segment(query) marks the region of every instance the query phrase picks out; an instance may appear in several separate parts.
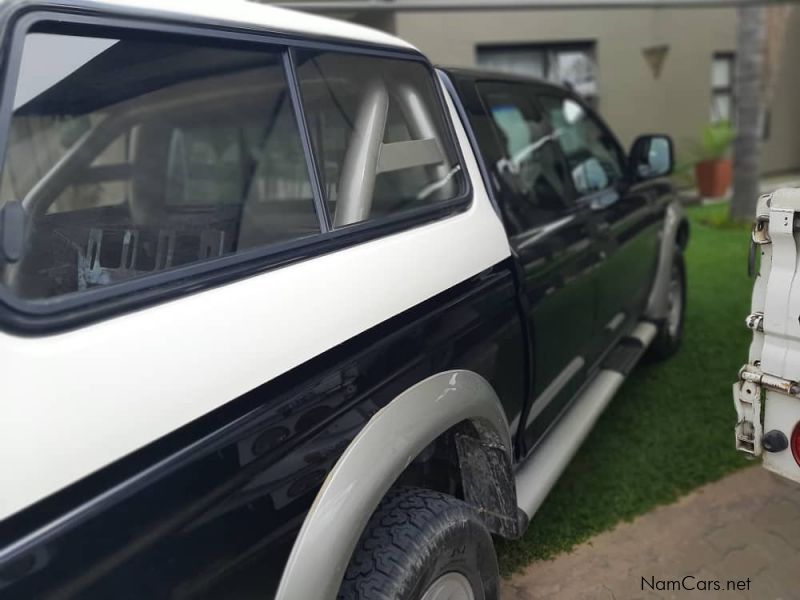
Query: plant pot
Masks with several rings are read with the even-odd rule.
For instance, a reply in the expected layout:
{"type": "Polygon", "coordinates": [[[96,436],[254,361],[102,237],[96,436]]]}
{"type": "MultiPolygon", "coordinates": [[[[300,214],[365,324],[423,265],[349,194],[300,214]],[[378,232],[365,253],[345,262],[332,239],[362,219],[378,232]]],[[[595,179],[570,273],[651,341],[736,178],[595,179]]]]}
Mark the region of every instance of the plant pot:
{"type": "Polygon", "coordinates": [[[701,196],[711,198],[721,197],[726,195],[731,184],[732,178],[732,163],[731,159],[712,159],[697,163],[695,167],[696,183],[701,196]]]}

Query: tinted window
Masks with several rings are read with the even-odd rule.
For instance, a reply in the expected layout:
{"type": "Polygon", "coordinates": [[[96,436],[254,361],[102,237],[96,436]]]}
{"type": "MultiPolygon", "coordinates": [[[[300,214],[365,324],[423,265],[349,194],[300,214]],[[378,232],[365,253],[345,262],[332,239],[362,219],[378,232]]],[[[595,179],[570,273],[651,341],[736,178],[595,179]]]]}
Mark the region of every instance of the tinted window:
{"type": "Polygon", "coordinates": [[[567,178],[567,172],[557,149],[553,135],[539,110],[532,103],[525,87],[519,85],[484,84],[479,87],[486,107],[494,123],[497,136],[504,155],[494,166],[497,176],[502,179],[506,197],[505,210],[508,223],[516,233],[554,220],[565,208],[565,199],[571,192],[567,178]]]}
{"type": "Polygon", "coordinates": [[[0,190],[0,204],[22,202],[27,218],[24,250],[20,261],[1,265],[3,281],[19,295],[31,298],[53,297],[312,234],[319,231],[308,172],[278,50],[250,50],[200,45],[196,43],[72,36],[36,32],[26,37],[0,190]]]}
{"type": "Polygon", "coordinates": [[[454,147],[447,133],[432,75],[426,66],[415,61],[382,59],[338,53],[299,52],[298,71],[305,110],[321,172],[326,201],[335,227],[339,227],[365,220],[380,218],[455,198],[463,193],[465,186],[464,174],[460,171],[454,147]]]}
{"type": "Polygon", "coordinates": [[[539,97],[553,128],[554,134],[567,160],[574,186],[581,195],[605,189],[613,185],[623,177],[623,160],[617,143],[604,127],[576,101],[568,97],[544,96],[539,97]]]}

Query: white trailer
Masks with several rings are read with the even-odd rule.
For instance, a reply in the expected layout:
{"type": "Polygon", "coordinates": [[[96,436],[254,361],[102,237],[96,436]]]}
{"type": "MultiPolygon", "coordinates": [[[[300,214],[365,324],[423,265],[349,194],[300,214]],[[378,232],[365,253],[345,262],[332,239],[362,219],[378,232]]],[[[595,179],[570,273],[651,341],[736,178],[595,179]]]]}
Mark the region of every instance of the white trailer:
{"type": "Polygon", "coordinates": [[[736,449],[754,457],[762,457],[764,468],[800,483],[800,259],[800,189],[785,188],[759,197],[755,222],[752,231],[750,269],[757,272],[752,296],[751,311],[745,322],[753,332],[748,361],[740,370],[738,380],[733,387],[734,402],[738,416],[735,432],[736,449]]]}

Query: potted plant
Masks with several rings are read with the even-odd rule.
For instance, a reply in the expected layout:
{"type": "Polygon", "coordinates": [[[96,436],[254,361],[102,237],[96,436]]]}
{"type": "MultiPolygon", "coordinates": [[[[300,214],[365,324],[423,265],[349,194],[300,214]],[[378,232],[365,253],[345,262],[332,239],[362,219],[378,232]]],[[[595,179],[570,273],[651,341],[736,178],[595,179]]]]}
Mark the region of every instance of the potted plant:
{"type": "Polygon", "coordinates": [[[707,125],[702,131],[699,146],[700,159],[695,165],[695,171],[696,183],[701,196],[714,198],[724,196],[730,187],[732,179],[732,162],[728,154],[729,149],[735,137],[735,132],[728,121],[721,121],[707,125]]]}

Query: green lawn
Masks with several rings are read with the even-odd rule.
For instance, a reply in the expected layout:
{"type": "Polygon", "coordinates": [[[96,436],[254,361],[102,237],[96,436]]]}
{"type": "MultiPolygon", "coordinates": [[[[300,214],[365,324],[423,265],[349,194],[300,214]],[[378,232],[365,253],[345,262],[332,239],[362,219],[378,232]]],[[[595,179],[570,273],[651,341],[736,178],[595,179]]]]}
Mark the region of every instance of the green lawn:
{"type": "Polygon", "coordinates": [[[745,328],[744,318],[748,312],[752,282],[747,276],[748,231],[741,227],[721,226],[728,205],[690,208],[691,236],[686,256],[688,279],[688,302],[683,345],[678,354],[666,362],[640,365],[615,397],[535,517],[525,537],[513,543],[500,541],[497,548],[502,572],[507,575],[534,560],[553,557],[624,520],[629,520],[659,505],[672,502],[685,493],[748,464],[732,447],[735,416],[730,389],[739,367],[746,361],[750,332],[745,328]]]}

